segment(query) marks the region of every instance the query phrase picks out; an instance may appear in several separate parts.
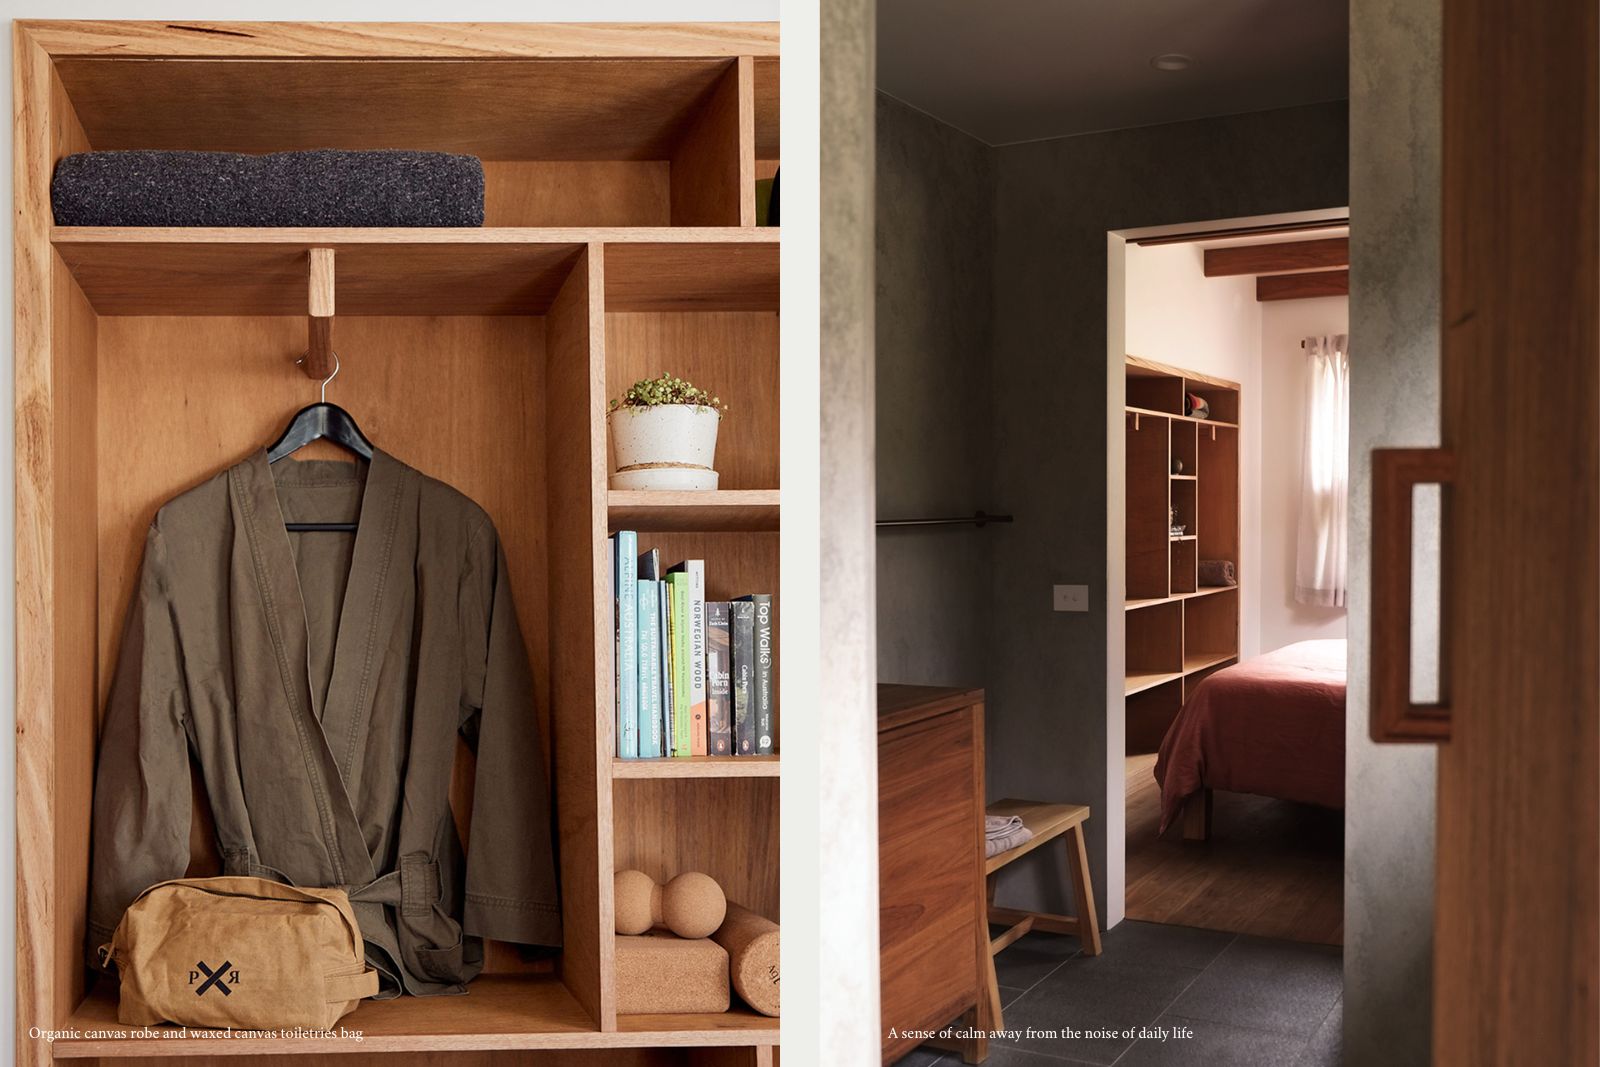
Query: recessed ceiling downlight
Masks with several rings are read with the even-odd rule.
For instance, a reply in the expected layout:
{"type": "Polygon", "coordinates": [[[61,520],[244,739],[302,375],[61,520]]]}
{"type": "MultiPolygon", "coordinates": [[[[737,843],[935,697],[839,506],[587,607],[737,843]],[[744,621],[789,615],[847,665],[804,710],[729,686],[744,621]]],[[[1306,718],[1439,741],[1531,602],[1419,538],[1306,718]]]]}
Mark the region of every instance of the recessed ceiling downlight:
{"type": "Polygon", "coordinates": [[[1190,56],[1179,53],[1166,53],[1152,57],[1149,64],[1157,70],[1173,72],[1190,69],[1195,64],[1195,60],[1190,56]]]}

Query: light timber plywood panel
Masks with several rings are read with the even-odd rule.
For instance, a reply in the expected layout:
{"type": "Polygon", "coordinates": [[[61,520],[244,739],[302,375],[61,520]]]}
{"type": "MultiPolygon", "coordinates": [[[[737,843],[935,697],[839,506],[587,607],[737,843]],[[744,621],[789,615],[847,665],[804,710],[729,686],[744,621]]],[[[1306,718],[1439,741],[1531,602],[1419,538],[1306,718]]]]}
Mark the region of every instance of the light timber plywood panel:
{"type": "Polygon", "coordinates": [[[714,242],[635,242],[607,247],[606,307],[611,312],[662,311],[778,311],[779,250],[775,230],[744,228],[738,240],[714,242]]]}
{"type": "MultiPolygon", "coordinates": [[[[768,312],[609,313],[606,317],[606,399],[619,398],[635,380],[671,372],[721,397],[728,409],[720,425],[716,459],[720,489],[769,489],[778,486],[779,438],[778,315],[768,312]]],[[[608,248],[608,266],[614,253],[608,248]]]]}
{"type": "Polygon", "coordinates": [[[555,566],[552,570],[552,616],[557,646],[555,692],[559,725],[556,782],[558,797],[565,948],[562,963],[565,980],[601,1030],[615,1029],[611,942],[611,794],[604,784],[614,746],[609,717],[597,710],[610,702],[613,672],[610,628],[602,608],[611,587],[606,575],[602,405],[603,359],[603,256],[599,245],[591,245],[552,309],[550,319],[551,367],[546,407],[549,429],[546,445],[552,458],[550,489],[555,566]]]}
{"type": "Polygon", "coordinates": [[[432,150],[469,153],[490,160],[669,160],[681,136],[698,115],[717,82],[736,62],[728,59],[646,59],[627,61],[568,59],[486,62],[435,60],[346,61],[173,59],[160,62],[98,58],[67,58],[56,64],[95,149],[185,149],[255,153],[323,148],[432,150]]]}
{"type": "Polygon", "coordinates": [[[56,56],[264,57],[477,58],[609,58],[778,56],[777,22],[672,23],[389,23],[193,21],[19,20],[19,29],[37,46],[56,56]]]}
{"type": "Polygon", "coordinates": [[[673,178],[671,185],[672,222],[682,225],[754,226],[753,73],[750,58],[741,58],[721,76],[703,105],[691,119],[673,153],[671,163],[673,178]]]}
{"type": "Polygon", "coordinates": [[[669,164],[665,161],[485,161],[485,225],[490,227],[613,226],[666,226],[670,224],[669,164]]]}
{"type": "Polygon", "coordinates": [[[702,871],[716,879],[731,899],[771,919],[778,920],[778,781],[771,778],[725,778],[721,779],[631,779],[615,781],[616,869],[640,869],[661,882],[688,871],[702,871]]]}

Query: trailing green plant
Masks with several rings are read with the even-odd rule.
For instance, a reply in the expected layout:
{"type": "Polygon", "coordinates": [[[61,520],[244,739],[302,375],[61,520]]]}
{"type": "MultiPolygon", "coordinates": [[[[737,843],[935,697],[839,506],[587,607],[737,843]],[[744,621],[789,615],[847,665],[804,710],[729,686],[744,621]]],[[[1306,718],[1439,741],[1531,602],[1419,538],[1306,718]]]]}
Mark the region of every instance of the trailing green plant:
{"type": "Polygon", "coordinates": [[[610,401],[609,411],[615,411],[628,407],[645,408],[667,405],[688,405],[716,410],[720,414],[726,412],[727,407],[719,398],[670,373],[665,373],[657,378],[640,380],[634,383],[622,397],[610,401]]]}

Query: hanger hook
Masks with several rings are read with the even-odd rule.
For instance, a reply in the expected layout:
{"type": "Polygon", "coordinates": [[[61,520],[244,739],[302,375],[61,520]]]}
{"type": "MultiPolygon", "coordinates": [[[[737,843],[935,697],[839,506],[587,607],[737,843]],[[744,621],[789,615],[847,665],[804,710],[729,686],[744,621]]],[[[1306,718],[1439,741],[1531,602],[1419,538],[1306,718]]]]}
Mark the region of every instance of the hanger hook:
{"type": "Polygon", "coordinates": [[[340,368],[340,361],[336,351],[333,351],[334,367],[332,372],[327,379],[323,380],[321,384],[321,402],[326,404],[326,390],[331,381],[338,375],[340,368]]]}

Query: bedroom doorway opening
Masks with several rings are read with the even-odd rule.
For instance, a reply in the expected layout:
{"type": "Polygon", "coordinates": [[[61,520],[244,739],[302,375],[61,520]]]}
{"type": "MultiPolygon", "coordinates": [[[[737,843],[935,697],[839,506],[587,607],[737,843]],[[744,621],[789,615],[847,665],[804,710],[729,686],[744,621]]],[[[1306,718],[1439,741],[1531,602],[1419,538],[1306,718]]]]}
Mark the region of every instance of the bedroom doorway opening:
{"type": "Polygon", "coordinates": [[[1344,660],[1344,532],[1348,453],[1348,210],[1332,209],[1108,234],[1107,571],[1112,577],[1107,605],[1108,778],[1121,776],[1123,871],[1107,880],[1129,919],[1330,945],[1343,942],[1344,660]]]}

